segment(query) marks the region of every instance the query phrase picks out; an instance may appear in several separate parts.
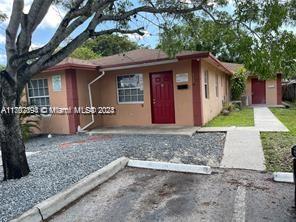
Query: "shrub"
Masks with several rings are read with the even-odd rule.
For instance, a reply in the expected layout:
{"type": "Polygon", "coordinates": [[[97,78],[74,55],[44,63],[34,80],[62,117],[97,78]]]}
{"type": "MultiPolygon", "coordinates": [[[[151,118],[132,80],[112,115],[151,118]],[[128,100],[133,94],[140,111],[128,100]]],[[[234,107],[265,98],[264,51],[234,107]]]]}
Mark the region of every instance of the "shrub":
{"type": "MultiPolygon", "coordinates": [[[[27,112],[29,113],[20,113],[19,118],[21,128],[22,136],[24,141],[27,141],[32,134],[34,130],[35,129],[39,130],[40,129],[39,127],[40,115],[27,112]]],[[[28,104],[25,102],[21,102],[21,106],[26,107],[28,107],[28,104]]]]}
{"type": "Polygon", "coordinates": [[[247,77],[246,69],[242,68],[235,72],[231,79],[231,96],[232,100],[240,100],[242,95],[244,92],[246,87],[246,83],[247,77]]]}

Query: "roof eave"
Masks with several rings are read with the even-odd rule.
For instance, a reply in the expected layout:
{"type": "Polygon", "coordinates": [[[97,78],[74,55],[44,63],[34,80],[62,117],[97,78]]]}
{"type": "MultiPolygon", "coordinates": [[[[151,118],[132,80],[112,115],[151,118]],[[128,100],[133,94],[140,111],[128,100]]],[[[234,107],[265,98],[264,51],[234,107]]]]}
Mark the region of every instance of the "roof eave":
{"type": "Polygon", "coordinates": [[[97,70],[97,66],[93,65],[80,64],[70,63],[64,63],[66,64],[57,65],[47,69],[41,72],[44,72],[42,73],[47,72],[60,71],[68,69],[80,69],[90,71],[95,71],[97,70]]]}

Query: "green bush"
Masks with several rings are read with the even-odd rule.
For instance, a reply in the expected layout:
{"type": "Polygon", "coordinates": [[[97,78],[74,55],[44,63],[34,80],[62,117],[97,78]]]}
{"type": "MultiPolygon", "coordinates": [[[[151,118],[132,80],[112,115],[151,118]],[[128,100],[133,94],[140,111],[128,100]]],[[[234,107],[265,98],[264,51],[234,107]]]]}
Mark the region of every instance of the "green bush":
{"type": "MultiPolygon", "coordinates": [[[[40,119],[40,115],[32,113],[21,113],[19,116],[19,118],[21,129],[23,140],[26,141],[28,140],[35,130],[40,130],[39,125],[40,119]]],[[[21,106],[26,107],[28,107],[28,104],[25,102],[21,102],[21,106]]]]}
{"type": "Polygon", "coordinates": [[[231,79],[231,96],[232,100],[240,100],[242,95],[244,92],[246,87],[246,83],[247,77],[246,69],[242,68],[235,72],[231,79]]]}

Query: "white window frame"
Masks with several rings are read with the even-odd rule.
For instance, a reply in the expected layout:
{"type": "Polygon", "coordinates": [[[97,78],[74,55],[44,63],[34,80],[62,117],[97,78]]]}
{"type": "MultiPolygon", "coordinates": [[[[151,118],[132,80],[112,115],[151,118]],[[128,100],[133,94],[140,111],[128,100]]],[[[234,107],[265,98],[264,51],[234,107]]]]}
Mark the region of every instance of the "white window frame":
{"type": "MultiPolygon", "coordinates": [[[[117,102],[119,104],[144,104],[144,84],[143,87],[143,101],[136,101],[120,102],[119,99],[119,94],[118,81],[118,77],[123,76],[138,75],[142,75],[142,78],[144,78],[144,77],[142,73],[132,73],[130,74],[121,74],[116,76],[116,86],[117,102]]],[[[134,88],[123,88],[126,89],[140,89],[140,87],[136,87],[134,88]]]]}
{"type": "Polygon", "coordinates": [[[209,74],[208,70],[205,70],[204,73],[204,88],[205,98],[208,99],[210,98],[209,81],[209,74]]]}
{"type": "MultiPolygon", "coordinates": [[[[36,79],[32,79],[29,81],[35,81],[44,80],[42,81],[46,80],[47,81],[48,95],[46,96],[30,96],[29,89],[30,89],[29,86],[29,82],[27,85],[27,93],[28,103],[31,107],[31,99],[42,98],[48,98],[49,102],[48,106],[47,104],[46,107],[50,107],[50,101],[49,86],[49,82],[47,78],[38,78],[36,79]]],[[[33,105],[39,107],[39,108],[43,106],[39,106],[35,105],[33,105]]],[[[35,88],[32,88],[33,91],[35,88]]],[[[38,90],[39,88],[39,87],[37,88],[38,90]]]]}

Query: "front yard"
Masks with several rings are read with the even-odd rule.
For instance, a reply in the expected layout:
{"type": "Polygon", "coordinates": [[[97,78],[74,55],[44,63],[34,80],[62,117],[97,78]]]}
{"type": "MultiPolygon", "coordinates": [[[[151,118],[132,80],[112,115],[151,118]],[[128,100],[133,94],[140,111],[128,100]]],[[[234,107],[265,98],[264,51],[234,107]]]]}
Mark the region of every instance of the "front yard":
{"type": "MultiPolygon", "coordinates": [[[[160,161],[179,162],[190,164],[198,164],[214,166],[219,166],[223,153],[223,149],[225,137],[225,133],[201,133],[191,136],[149,135],[133,135],[125,136],[115,135],[93,136],[83,135],[53,136],[53,138],[41,137],[33,138],[26,143],[26,152],[39,152],[27,158],[32,172],[29,175],[18,180],[0,181],[0,221],[5,222],[26,211],[41,201],[46,199],[66,188],[93,172],[103,167],[112,161],[122,156],[124,156],[135,159],[160,161]]],[[[0,165],[0,177],[3,177],[2,167],[0,165]]]]}
{"type": "Polygon", "coordinates": [[[286,133],[261,133],[261,137],[262,143],[264,150],[266,163],[266,167],[268,171],[277,171],[292,172],[292,164],[291,147],[296,144],[296,108],[285,109],[283,108],[269,108],[273,113],[290,131],[286,133]]]}
{"type": "Polygon", "coordinates": [[[227,127],[234,126],[241,127],[254,126],[254,115],[253,108],[243,108],[243,109],[239,111],[235,111],[231,112],[228,116],[223,116],[225,115],[221,114],[215,118],[206,125],[208,127],[227,127]]]}

